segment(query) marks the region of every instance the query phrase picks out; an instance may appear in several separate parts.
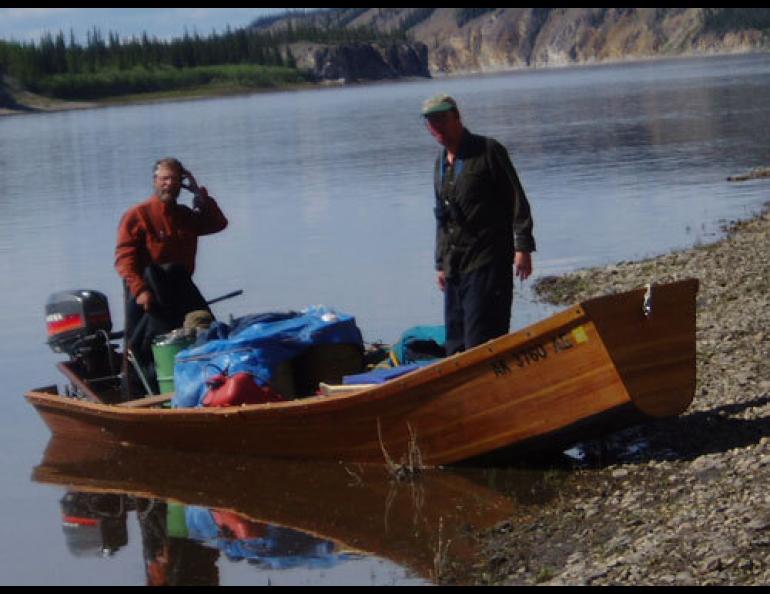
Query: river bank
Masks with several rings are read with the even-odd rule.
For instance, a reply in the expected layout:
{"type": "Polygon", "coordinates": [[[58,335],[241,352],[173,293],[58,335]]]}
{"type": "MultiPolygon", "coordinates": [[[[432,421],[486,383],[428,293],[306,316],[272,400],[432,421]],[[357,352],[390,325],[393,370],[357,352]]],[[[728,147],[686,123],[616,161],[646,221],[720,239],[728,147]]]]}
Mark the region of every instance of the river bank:
{"type": "MultiPolygon", "coordinates": [[[[0,87],[0,116],[79,110],[122,105],[198,100],[218,97],[329,88],[342,86],[383,84],[383,80],[365,80],[349,81],[342,79],[270,84],[264,86],[242,85],[230,83],[219,83],[190,88],[116,96],[92,101],[69,101],[36,94],[25,89],[5,76],[0,87]]],[[[512,65],[489,68],[459,69],[450,73],[435,71],[430,75],[437,79],[450,79],[470,76],[518,73],[531,69],[544,70],[556,70],[560,69],[608,67],[656,62],[723,57],[727,55],[749,54],[753,52],[719,53],[692,53],[676,56],[629,56],[622,58],[564,64],[560,63],[530,67],[512,65]]],[[[416,80],[414,76],[405,76],[398,79],[388,79],[387,82],[416,80]]]]}
{"type": "Polygon", "coordinates": [[[455,566],[443,577],[446,582],[501,585],[761,585],[770,582],[770,410],[770,263],[766,254],[770,240],[770,204],[753,220],[733,224],[722,241],[638,262],[624,262],[603,268],[584,270],[539,282],[538,291],[542,298],[555,303],[574,303],[594,295],[630,289],[644,284],[693,277],[700,278],[697,319],[697,387],[694,401],[685,415],[611,436],[603,445],[603,460],[591,467],[565,473],[559,496],[545,507],[534,505],[521,515],[478,536],[482,552],[477,560],[455,566]]]}
{"type": "Polygon", "coordinates": [[[182,101],[190,101],[220,97],[276,92],[299,91],[314,88],[325,88],[331,85],[327,83],[295,83],[257,88],[233,84],[225,85],[210,85],[188,89],[117,96],[105,99],[92,101],[68,101],[51,98],[25,91],[21,91],[14,94],[14,107],[4,107],[0,104],[0,116],[19,115],[34,113],[57,112],[100,108],[121,105],[133,105],[149,103],[162,103],[182,101]]]}

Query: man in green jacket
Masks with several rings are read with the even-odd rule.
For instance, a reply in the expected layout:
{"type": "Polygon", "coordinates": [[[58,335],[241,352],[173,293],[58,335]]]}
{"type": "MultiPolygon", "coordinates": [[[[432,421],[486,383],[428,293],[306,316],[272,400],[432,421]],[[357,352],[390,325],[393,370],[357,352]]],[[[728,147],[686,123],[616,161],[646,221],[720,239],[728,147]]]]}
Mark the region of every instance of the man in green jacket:
{"type": "Polygon", "coordinates": [[[532,274],[531,252],[535,251],[535,241],[532,233],[533,223],[529,203],[505,148],[494,139],[472,134],[464,126],[455,100],[447,95],[439,95],[426,100],[421,109],[429,132],[443,148],[436,161],[434,175],[436,230],[436,264],[438,285],[445,295],[446,350],[448,354],[459,352],[505,334],[509,331],[513,291],[513,274],[523,280],[532,274]]]}

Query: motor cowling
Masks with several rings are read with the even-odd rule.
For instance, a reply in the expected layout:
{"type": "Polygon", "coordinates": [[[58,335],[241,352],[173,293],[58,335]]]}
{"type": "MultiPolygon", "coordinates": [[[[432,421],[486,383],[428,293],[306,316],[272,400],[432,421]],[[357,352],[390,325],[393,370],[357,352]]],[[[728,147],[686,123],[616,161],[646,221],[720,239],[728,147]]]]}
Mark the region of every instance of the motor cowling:
{"type": "Polygon", "coordinates": [[[56,293],[50,296],[46,305],[47,342],[53,351],[72,355],[99,336],[107,337],[112,329],[112,324],[107,297],[98,291],[90,290],[71,290],[56,293]]]}
{"type": "Polygon", "coordinates": [[[110,556],[129,543],[126,523],[127,511],[127,495],[103,494],[69,491],[61,500],[62,526],[69,551],[77,557],[94,556],[110,556]]]}

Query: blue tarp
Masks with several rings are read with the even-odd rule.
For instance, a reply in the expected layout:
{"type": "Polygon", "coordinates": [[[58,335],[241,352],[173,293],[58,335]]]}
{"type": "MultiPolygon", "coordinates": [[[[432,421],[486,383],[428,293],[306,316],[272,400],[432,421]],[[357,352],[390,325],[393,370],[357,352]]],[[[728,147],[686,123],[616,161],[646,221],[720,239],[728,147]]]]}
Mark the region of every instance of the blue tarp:
{"type": "Polygon", "coordinates": [[[356,384],[381,384],[429,364],[445,356],[446,331],[444,326],[414,326],[403,332],[398,342],[392,346],[389,356],[389,368],[379,368],[366,373],[344,376],[343,383],[347,385],[356,384]]]}
{"type": "Polygon", "coordinates": [[[246,560],[273,569],[286,569],[298,567],[330,568],[350,557],[346,554],[336,552],[334,543],[291,529],[265,524],[254,523],[245,518],[241,519],[245,525],[258,527],[262,535],[257,537],[236,539],[233,535],[226,535],[217,523],[211,510],[198,507],[190,506],[185,509],[185,518],[189,538],[219,549],[232,561],[246,560]]]}
{"type": "Polygon", "coordinates": [[[392,346],[390,358],[392,363],[396,365],[403,365],[445,357],[446,330],[444,325],[440,326],[414,326],[403,332],[398,342],[392,346]]]}
{"type": "Polygon", "coordinates": [[[176,392],[172,402],[173,407],[199,407],[208,389],[206,381],[219,373],[226,372],[231,375],[240,372],[250,373],[258,385],[270,384],[279,365],[297,356],[311,346],[323,344],[352,344],[363,346],[362,337],[353,317],[323,306],[312,306],[299,313],[264,314],[240,319],[230,326],[218,322],[210,331],[204,344],[181,351],[176,358],[174,380],[176,392]]]}
{"type": "Polygon", "coordinates": [[[415,363],[396,367],[376,369],[370,372],[352,375],[343,376],[343,384],[347,385],[364,384],[381,384],[401,376],[418,369],[428,364],[432,363],[432,361],[426,361],[419,364],[415,363]]]}

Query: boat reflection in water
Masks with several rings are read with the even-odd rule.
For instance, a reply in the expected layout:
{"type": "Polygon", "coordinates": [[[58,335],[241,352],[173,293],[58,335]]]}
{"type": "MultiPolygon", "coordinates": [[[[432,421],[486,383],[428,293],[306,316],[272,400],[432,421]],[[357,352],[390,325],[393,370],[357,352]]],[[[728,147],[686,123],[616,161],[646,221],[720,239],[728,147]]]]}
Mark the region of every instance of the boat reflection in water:
{"type": "Polygon", "coordinates": [[[34,481],[67,487],[62,502],[64,529],[69,550],[75,555],[98,554],[108,556],[128,543],[130,516],[135,515],[139,522],[148,584],[219,584],[222,563],[241,560],[258,570],[328,569],[356,559],[373,556],[391,561],[416,579],[409,583],[429,583],[438,579],[443,569],[456,558],[467,558],[474,553],[473,532],[512,517],[514,501],[477,481],[446,471],[424,472],[409,482],[395,482],[383,467],[335,464],[306,464],[162,451],[129,446],[100,449],[83,443],[54,438],[49,443],[42,462],[33,470],[34,481]]]}
{"type": "Polygon", "coordinates": [[[147,499],[126,494],[68,491],[61,500],[63,528],[68,549],[75,556],[111,556],[128,543],[128,519],[130,511],[135,513],[141,530],[147,585],[219,585],[218,559],[222,556],[232,562],[245,561],[259,568],[282,570],[304,567],[327,569],[356,557],[355,553],[340,551],[334,542],[316,537],[294,529],[254,521],[233,511],[185,505],[159,499],[147,499]]]}

